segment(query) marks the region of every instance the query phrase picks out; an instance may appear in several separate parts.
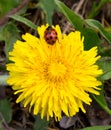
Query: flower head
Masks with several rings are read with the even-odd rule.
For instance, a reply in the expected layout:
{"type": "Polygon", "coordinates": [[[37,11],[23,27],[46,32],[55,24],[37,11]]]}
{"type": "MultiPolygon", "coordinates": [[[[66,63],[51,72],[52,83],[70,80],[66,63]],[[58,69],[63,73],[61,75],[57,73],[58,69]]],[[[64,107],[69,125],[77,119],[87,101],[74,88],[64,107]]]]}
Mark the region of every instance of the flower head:
{"type": "Polygon", "coordinates": [[[38,32],[41,38],[38,38],[28,33],[22,35],[23,41],[16,40],[13,51],[9,53],[10,55],[9,59],[14,62],[7,64],[7,69],[9,70],[10,76],[7,81],[13,88],[16,94],[20,93],[16,103],[23,101],[24,107],[26,107],[29,103],[30,109],[33,108],[34,115],[35,114],[41,113],[41,119],[45,116],[49,119],[49,117],[55,117],[56,120],[60,120],[62,116],[62,112],[68,116],[72,116],[76,114],[81,109],[84,113],[85,111],[83,104],[84,103],[89,105],[92,101],[88,93],[92,93],[98,95],[99,95],[98,89],[100,91],[99,85],[101,85],[101,82],[97,80],[97,77],[102,74],[102,70],[96,65],[96,61],[101,57],[97,55],[97,47],[93,47],[93,48],[87,51],[84,50],[84,44],[83,46],[84,37],[81,38],[81,35],[79,31],[72,32],[67,35],[62,35],[61,31],[59,26],[53,26],[53,28],[57,33],[57,39],[53,45],[48,44],[44,37],[44,33],[48,26],[48,25],[44,26],[38,27],[38,32]]]}

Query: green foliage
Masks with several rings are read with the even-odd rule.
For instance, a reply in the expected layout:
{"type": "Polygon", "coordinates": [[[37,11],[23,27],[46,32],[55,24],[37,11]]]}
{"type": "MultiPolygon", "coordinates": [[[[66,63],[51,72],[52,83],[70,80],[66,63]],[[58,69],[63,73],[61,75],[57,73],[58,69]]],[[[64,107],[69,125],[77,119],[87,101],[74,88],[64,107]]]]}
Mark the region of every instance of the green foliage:
{"type": "Polygon", "coordinates": [[[83,19],[79,17],[81,16],[79,16],[71,10],[63,3],[58,0],[55,0],[55,2],[60,10],[66,17],[75,28],[77,30],[81,30],[81,29],[83,26],[83,19]]]}
{"type": "Polygon", "coordinates": [[[15,14],[16,15],[10,16],[11,18],[15,19],[15,20],[25,24],[26,25],[31,28],[35,30],[37,29],[37,26],[34,24],[29,20],[19,15],[15,14]]]}
{"type": "Polygon", "coordinates": [[[48,25],[52,25],[52,16],[54,12],[54,11],[56,8],[54,0],[48,0],[48,3],[47,0],[39,0],[38,7],[40,6],[43,10],[46,15],[46,22],[50,24],[48,25]]]}
{"type": "Polygon", "coordinates": [[[72,11],[63,3],[58,0],[55,0],[56,3],[60,10],[66,17],[75,28],[75,29],[80,31],[81,32],[84,37],[85,35],[85,48],[88,49],[94,46],[96,46],[100,45],[100,40],[98,36],[97,32],[101,34],[107,41],[108,39],[108,42],[111,42],[111,35],[104,29],[106,28],[103,28],[102,24],[97,21],[98,20],[94,20],[88,19],[84,20],[78,15],[72,11]],[[91,27],[86,26],[89,25],[91,27]],[[83,26],[84,24],[85,26],[83,26]]]}
{"type": "Polygon", "coordinates": [[[85,42],[84,40],[85,45],[85,49],[88,49],[99,44],[100,44],[100,40],[98,36],[96,31],[91,29],[92,28],[84,27],[83,24],[85,24],[84,21],[80,16],[76,14],[72,11],[63,3],[57,0],[58,1],[55,1],[60,10],[72,24],[75,28],[77,30],[81,31],[81,33],[85,38],[85,42]]]}
{"type": "Polygon", "coordinates": [[[2,128],[2,121],[0,119],[0,130],[4,130],[2,128]]]}
{"type": "Polygon", "coordinates": [[[102,108],[110,115],[111,115],[111,110],[109,109],[105,99],[104,92],[104,88],[105,87],[101,86],[101,90],[100,91],[99,90],[100,94],[99,96],[92,95],[93,97],[102,108]]]}
{"type": "Polygon", "coordinates": [[[12,118],[12,110],[8,100],[7,99],[3,99],[1,100],[0,101],[0,111],[3,117],[8,124],[11,120],[12,118]]]}
{"type": "Polygon", "coordinates": [[[88,17],[89,18],[94,18],[96,15],[97,17],[97,15],[100,11],[101,8],[105,3],[110,2],[111,2],[111,0],[100,0],[100,1],[97,5],[95,1],[92,8],[92,9],[88,17]]]}
{"type": "Polygon", "coordinates": [[[86,50],[91,48],[95,46],[99,46],[101,42],[101,41],[97,33],[97,31],[96,33],[93,29],[86,27],[84,28],[82,28],[81,31],[82,36],[84,36],[84,47],[86,50]]]}
{"type": "Polygon", "coordinates": [[[111,61],[109,61],[102,59],[104,60],[100,60],[98,63],[98,64],[100,67],[101,68],[102,68],[104,73],[103,74],[100,78],[101,78],[102,82],[103,81],[107,80],[111,78],[111,61]]]}
{"type": "Polygon", "coordinates": [[[0,0],[0,17],[4,16],[6,13],[15,7],[19,4],[20,0],[0,0]]]}
{"type": "Polygon", "coordinates": [[[48,127],[49,122],[45,119],[41,119],[40,115],[37,115],[36,117],[36,121],[34,126],[34,130],[46,130],[48,127]]]}
{"type": "Polygon", "coordinates": [[[105,29],[99,21],[92,19],[86,19],[85,22],[91,27],[95,30],[96,30],[108,41],[111,45],[111,34],[107,31],[105,29]]]}
{"type": "Polygon", "coordinates": [[[111,129],[111,125],[107,126],[97,126],[87,127],[83,129],[80,130],[107,130],[111,129]]]}
{"type": "Polygon", "coordinates": [[[12,50],[14,42],[18,39],[20,38],[19,35],[19,31],[17,27],[16,28],[16,24],[15,26],[12,22],[10,22],[1,28],[0,29],[0,35],[1,33],[0,37],[0,41],[5,41],[5,51],[7,59],[8,59],[8,52],[12,50]]]}

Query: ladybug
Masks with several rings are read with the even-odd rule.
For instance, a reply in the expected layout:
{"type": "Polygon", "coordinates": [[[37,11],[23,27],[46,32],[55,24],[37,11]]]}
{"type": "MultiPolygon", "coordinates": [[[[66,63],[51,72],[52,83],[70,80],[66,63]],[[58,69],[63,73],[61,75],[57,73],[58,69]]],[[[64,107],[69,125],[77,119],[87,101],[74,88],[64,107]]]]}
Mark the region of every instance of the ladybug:
{"type": "Polygon", "coordinates": [[[56,42],[57,38],[57,33],[55,29],[54,29],[50,26],[48,26],[48,29],[47,27],[44,33],[44,38],[48,44],[52,45],[56,42]]]}

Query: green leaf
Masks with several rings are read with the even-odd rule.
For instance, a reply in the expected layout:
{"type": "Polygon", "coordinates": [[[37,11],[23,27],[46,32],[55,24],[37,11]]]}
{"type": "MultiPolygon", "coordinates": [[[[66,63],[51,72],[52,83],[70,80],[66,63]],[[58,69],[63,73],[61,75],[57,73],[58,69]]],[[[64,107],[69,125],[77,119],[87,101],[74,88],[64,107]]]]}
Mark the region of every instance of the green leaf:
{"type": "Polygon", "coordinates": [[[80,18],[80,16],[75,13],[63,3],[58,0],[55,0],[55,2],[60,10],[66,17],[75,28],[76,30],[80,30],[83,26],[83,22],[84,22],[82,18],[80,18]]]}
{"type": "MultiPolygon", "coordinates": [[[[101,46],[100,54],[102,57],[111,57],[111,47],[108,45],[103,46],[105,47],[101,46]]],[[[110,58],[110,59],[111,59],[111,58],[110,58]]]]}
{"type": "MultiPolygon", "coordinates": [[[[99,67],[103,70],[103,75],[99,77],[100,80],[104,82],[104,80],[106,80],[107,78],[107,80],[111,78],[111,62],[105,61],[105,59],[102,59],[97,62],[97,63],[99,67]]],[[[93,97],[97,102],[107,113],[111,115],[111,111],[108,107],[104,94],[104,86],[101,86],[101,90],[99,91],[100,93],[101,94],[97,96],[92,94],[93,97]]]]}
{"type": "Polygon", "coordinates": [[[109,126],[97,126],[87,127],[80,130],[107,130],[111,129],[111,125],[107,125],[109,126]]]}
{"type": "Polygon", "coordinates": [[[0,100],[0,112],[1,112],[3,117],[5,118],[6,122],[10,123],[9,122],[11,121],[12,117],[12,110],[8,100],[7,99],[4,99],[0,100]]]}
{"type": "Polygon", "coordinates": [[[4,40],[5,42],[5,51],[7,59],[8,59],[8,52],[12,50],[14,42],[21,37],[19,35],[19,30],[17,28],[14,24],[14,23],[11,22],[7,24],[0,29],[0,35],[1,33],[0,40],[0,41],[4,40]]]}
{"type": "Polygon", "coordinates": [[[41,119],[40,115],[37,115],[36,117],[36,121],[34,126],[34,130],[46,130],[48,127],[49,122],[44,118],[45,119],[41,119]]]}
{"type": "Polygon", "coordinates": [[[63,3],[58,0],[55,0],[55,2],[59,8],[60,10],[66,17],[75,28],[75,29],[80,31],[82,35],[83,37],[84,35],[84,45],[86,50],[91,48],[95,46],[98,46],[98,48],[101,42],[99,37],[96,31],[90,27],[91,28],[87,27],[83,27],[84,21],[80,16],[75,13],[70,9],[63,3]]]}
{"type": "Polygon", "coordinates": [[[21,0],[0,0],[0,17],[4,16],[5,14],[18,5],[21,0]]]}
{"type": "Polygon", "coordinates": [[[99,21],[92,19],[86,19],[85,21],[87,25],[88,25],[94,29],[98,31],[99,31],[100,34],[110,43],[111,43],[111,34],[105,30],[101,23],[99,21]]]}
{"type": "Polygon", "coordinates": [[[96,95],[92,94],[93,97],[99,104],[100,105],[107,108],[107,104],[104,96],[104,86],[101,86],[101,90],[99,91],[100,95],[96,95]]]}
{"type": "Polygon", "coordinates": [[[0,130],[3,130],[2,123],[4,121],[0,120],[0,130]]]}
{"type": "Polygon", "coordinates": [[[98,61],[98,64],[103,71],[103,75],[100,76],[100,78],[102,81],[106,80],[111,79],[111,61],[106,61],[101,59],[101,60],[98,61]]]}
{"type": "Polygon", "coordinates": [[[3,34],[3,28],[0,28],[0,41],[5,41],[5,36],[3,34]]]}
{"type": "Polygon", "coordinates": [[[88,17],[89,18],[93,18],[98,15],[101,10],[100,10],[103,5],[106,5],[104,4],[110,1],[111,0],[99,0],[101,1],[96,3],[96,1],[94,1],[91,12],[90,13],[88,17]]]}
{"type": "Polygon", "coordinates": [[[99,91],[100,93],[101,94],[97,96],[92,94],[93,97],[96,101],[101,107],[103,109],[110,115],[111,115],[111,110],[109,109],[107,104],[106,101],[104,94],[104,88],[105,87],[101,86],[101,90],[99,91]]]}
{"type": "Polygon", "coordinates": [[[93,47],[95,46],[99,46],[101,41],[100,40],[97,33],[93,30],[90,28],[82,28],[81,31],[82,36],[84,36],[84,46],[86,50],[88,50],[93,47]]]}
{"type": "Polygon", "coordinates": [[[42,8],[46,15],[46,22],[49,23],[50,26],[52,23],[52,16],[54,12],[54,11],[56,8],[56,6],[54,0],[48,0],[48,3],[47,0],[39,0],[38,6],[40,6],[42,8]]]}
{"type": "Polygon", "coordinates": [[[16,14],[12,16],[10,16],[10,17],[16,20],[17,21],[18,21],[25,24],[26,25],[31,28],[35,30],[37,29],[37,26],[34,24],[29,20],[23,17],[16,14]]]}

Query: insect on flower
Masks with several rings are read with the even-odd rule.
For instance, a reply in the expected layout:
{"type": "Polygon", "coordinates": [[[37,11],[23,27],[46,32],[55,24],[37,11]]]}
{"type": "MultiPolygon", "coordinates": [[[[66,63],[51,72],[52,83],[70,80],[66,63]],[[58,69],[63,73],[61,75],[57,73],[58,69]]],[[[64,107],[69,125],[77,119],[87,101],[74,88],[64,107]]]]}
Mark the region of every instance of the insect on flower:
{"type": "Polygon", "coordinates": [[[55,29],[50,26],[49,25],[47,29],[46,29],[44,33],[44,37],[47,43],[51,45],[52,45],[56,42],[57,38],[57,33],[55,29]]]}

